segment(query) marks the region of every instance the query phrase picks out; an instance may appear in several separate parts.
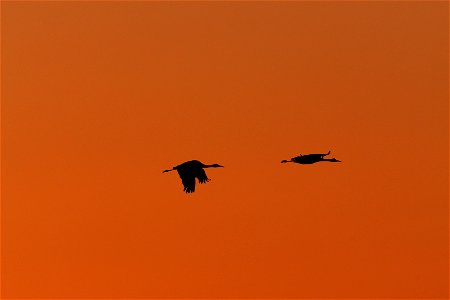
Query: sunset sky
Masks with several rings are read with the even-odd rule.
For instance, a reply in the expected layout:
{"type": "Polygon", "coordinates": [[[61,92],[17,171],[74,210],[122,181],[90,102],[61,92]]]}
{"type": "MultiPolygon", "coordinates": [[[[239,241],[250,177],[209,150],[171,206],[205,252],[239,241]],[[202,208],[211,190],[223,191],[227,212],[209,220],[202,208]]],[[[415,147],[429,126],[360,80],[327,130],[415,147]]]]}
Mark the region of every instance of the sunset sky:
{"type": "Polygon", "coordinates": [[[2,297],[7,298],[414,298],[448,298],[449,170],[449,60],[449,2],[107,2],[1,2],[2,165],[2,297]],[[161,172],[192,158],[207,164],[219,163],[226,168],[206,170],[211,182],[198,186],[194,194],[185,194],[178,174],[161,172]],[[280,164],[281,160],[308,153],[327,153],[343,162],[308,165],[280,164]]]}

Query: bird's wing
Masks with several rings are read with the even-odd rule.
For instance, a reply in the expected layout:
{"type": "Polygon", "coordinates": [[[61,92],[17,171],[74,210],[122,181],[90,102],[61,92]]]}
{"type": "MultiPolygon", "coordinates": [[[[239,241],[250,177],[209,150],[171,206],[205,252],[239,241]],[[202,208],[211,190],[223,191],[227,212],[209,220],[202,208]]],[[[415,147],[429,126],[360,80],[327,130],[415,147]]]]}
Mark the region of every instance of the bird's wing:
{"type": "Polygon", "coordinates": [[[199,181],[199,183],[201,183],[202,184],[207,182],[211,180],[207,177],[205,170],[204,172],[204,169],[200,168],[199,168],[195,177],[197,177],[199,181]]]}
{"type": "Polygon", "coordinates": [[[189,172],[188,172],[185,170],[177,170],[180,177],[182,181],[182,183],[184,187],[184,191],[187,193],[191,193],[195,191],[195,176],[189,172]]]}

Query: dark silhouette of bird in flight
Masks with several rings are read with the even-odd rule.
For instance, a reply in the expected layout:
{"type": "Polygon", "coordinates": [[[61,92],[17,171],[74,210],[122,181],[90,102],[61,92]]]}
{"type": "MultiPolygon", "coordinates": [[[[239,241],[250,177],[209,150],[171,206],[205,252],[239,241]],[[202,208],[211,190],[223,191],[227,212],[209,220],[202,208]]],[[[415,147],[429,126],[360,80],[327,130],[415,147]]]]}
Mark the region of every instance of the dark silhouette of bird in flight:
{"type": "Polygon", "coordinates": [[[195,190],[196,181],[195,178],[202,184],[211,180],[208,178],[204,169],[207,168],[211,168],[224,167],[218,164],[206,165],[197,160],[192,160],[183,163],[172,168],[173,169],[164,170],[163,173],[168,172],[175,170],[177,171],[182,181],[183,186],[186,193],[193,193],[195,190]]]}
{"type": "Polygon", "coordinates": [[[289,160],[282,160],[281,163],[285,163],[292,162],[300,164],[311,164],[316,163],[321,161],[336,162],[342,162],[334,158],[329,159],[325,158],[323,158],[331,153],[330,150],[328,153],[324,154],[313,154],[301,155],[294,157],[289,160]]]}

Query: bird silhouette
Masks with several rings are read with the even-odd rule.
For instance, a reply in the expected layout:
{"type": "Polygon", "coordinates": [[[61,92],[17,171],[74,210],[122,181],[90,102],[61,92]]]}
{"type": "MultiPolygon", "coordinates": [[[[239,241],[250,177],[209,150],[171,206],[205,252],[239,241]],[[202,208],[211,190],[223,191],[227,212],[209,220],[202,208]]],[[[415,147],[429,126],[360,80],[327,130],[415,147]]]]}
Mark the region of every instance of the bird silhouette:
{"type": "Polygon", "coordinates": [[[207,168],[211,168],[224,167],[218,164],[206,165],[197,160],[192,160],[183,163],[172,168],[173,169],[164,170],[163,173],[169,172],[175,170],[177,171],[182,181],[183,186],[186,193],[193,193],[195,190],[196,181],[195,178],[202,184],[211,180],[208,178],[204,169],[207,168]]]}
{"type": "Polygon", "coordinates": [[[282,160],[281,163],[285,163],[292,162],[300,164],[311,164],[316,163],[321,161],[336,162],[342,162],[334,158],[329,159],[325,158],[323,158],[331,153],[330,150],[328,153],[324,154],[313,154],[301,155],[294,157],[289,160],[282,160]]]}

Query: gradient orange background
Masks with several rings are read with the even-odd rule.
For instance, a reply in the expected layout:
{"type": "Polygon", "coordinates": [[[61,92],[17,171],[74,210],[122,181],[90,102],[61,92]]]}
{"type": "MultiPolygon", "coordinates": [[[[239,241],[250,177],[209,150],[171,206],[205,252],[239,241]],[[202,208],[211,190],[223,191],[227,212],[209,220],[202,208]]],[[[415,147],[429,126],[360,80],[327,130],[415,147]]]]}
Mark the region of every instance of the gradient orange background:
{"type": "Polygon", "coordinates": [[[2,293],[5,298],[36,297],[146,298],[301,297],[448,298],[448,2],[232,2],[117,2],[2,2],[2,293]],[[212,182],[199,186],[195,194],[185,195],[176,173],[161,174],[162,170],[191,159],[223,164],[225,168],[207,170],[212,182]],[[342,164],[281,165],[279,161],[301,154],[330,151],[342,164]]]}

